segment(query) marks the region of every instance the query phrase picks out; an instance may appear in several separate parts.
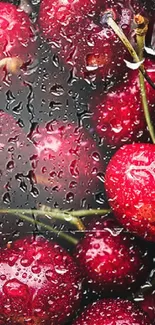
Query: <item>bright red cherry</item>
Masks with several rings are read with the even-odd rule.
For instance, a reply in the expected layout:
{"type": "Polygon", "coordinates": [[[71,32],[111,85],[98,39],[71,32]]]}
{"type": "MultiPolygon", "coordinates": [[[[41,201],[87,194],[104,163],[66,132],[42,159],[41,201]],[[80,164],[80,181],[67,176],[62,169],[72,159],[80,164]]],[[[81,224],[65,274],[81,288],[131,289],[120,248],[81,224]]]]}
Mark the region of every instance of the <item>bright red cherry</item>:
{"type": "Polygon", "coordinates": [[[120,227],[115,220],[110,217],[90,224],[84,238],[79,243],[76,248],[75,257],[77,262],[81,268],[83,276],[91,288],[92,288],[96,291],[100,291],[107,292],[114,291],[120,294],[128,290],[133,290],[139,286],[146,278],[149,271],[149,259],[147,251],[142,249],[137,243],[134,237],[132,237],[128,234],[120,227]]]}
{"type": "MultiPolygon", "coordinates": [[[[127,142],[135,141],[142,135],[146,125],[141,100],[141,96],[138,75],[138,70],[134,71],[129,71],[125,78],[124,77],[124,82],[117,86],[107,93],[99,95],[97,94],[90,104],[92,112],[94,112],[93,117],[93,125],[96,131],[106,144],[118,147],[122,145],[127,142]]],[[[146,89],[149,106],[152,111],[155,106],[155,92],[150,85],[146,81],[146,89]]],[[[145,65],[146,69],[151,79],[155,82],[155,63],[150,60],[146,60],[145,65]]]]}
{"type": "Polygon", "coordinates": [[[51,325],[64,324],[73,313],[79,304],[81,289],[81,283],[78,270],[72,258],[56,243],[47,241],[42,237],[29,237],[13,242],[10,247],[8,247],[0,250],[0,319],[10,321],[10,324],[14,324],[13,320],[19,324],[36,324],[51,325]]]}
{"type": "Polygon", "coordinates": [[[112,30],[107,26],[102,27],[93,23],[93,19],[100,21],[99,14],[103,13],[109,9],[113,11],[115,17],[120,27],[124,30],[127,35],[130,31],[131,21],[133,17],[133,13],[137,10],[127,3],[115,1],[105,1],[100,8],[98,1],[93,1],[93,9],[97,16],[98,17],[93,17],[93,14],[89,14],[92,6],[84,5],[86,1],[79,0],[75,1],[74,0],[68,1],[56,0],[51,2],[50,0],[43,0],[41,3],[39,17],[39,24],[45,37],[49,40],[52,47],[57,49],[64,61],[76,70],[77,75],[85,77],[90,75],[97,76],[104,78],[108,75],[116,76],[119,72],[122,75],[124,68],[123,59],[127,54],[127,52],[122,44],[112,30]]]}
{"type": "Polygon", "coordinates": [[[150,241],[155,241],[155,146],[152,144],[145,144],[136,144],[126,145],[120,148],[113,156],[108,165],[105,175],[105,188],[109,202],[114,214],[121,224],[132,232],[150,241]]]}
{"type": "Polygon", "coordinates": [[[79,317],[73,323],[73,325],[97,325],[95,324],[102,325],[152,325],[152,324],[148,317],[138,308],[133,303],[126,300],[120,300],[118,299],[114,300],[105,299],[107,300],[102,300],[95,302],[91,305],[89,305],[79,317]]]}
{"type": "Polygon", "coordinates": [[[36,35],[32,24],[27,14],[12,4],[0,2],[0,59],[4,61],[0,61],[0,68],[5,66],[8,71],[13,73],[17,71],[23,64],[31,61],[33,57],[34,53],[35,46],[34,46],[36,39],[36,35]],[[6,58],[10,58],[7,61],[6,58]]]}
{"type": "Polygon", "coordinates": [[[31,138],[35,145],[37,156],[34,157],[34,171],[36,175],[37,183],[46,185],[51,193],[60,198],[72,202],[80,202],[80,198],[84,198],[88,196],[97,189],[99,182],[99,175],[103,173],[103,169],[102,160],[95,143],[86,133],[83,128],[78,128],[75,124],[71,123],[55,122],[48,122],[44,127],[40,126],[34,132],[31,138]]]}

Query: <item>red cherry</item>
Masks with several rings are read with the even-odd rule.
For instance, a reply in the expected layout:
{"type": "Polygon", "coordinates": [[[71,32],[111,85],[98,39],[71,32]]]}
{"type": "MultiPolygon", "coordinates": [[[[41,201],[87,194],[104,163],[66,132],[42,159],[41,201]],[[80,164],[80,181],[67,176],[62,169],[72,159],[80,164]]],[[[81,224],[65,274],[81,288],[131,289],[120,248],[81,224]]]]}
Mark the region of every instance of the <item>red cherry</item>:
{"type": "Polygon", "coordinates": [[[101,300],[96,302],[91,305],[89,305],[73,324],[74,325],[97,325],[95,324],[102,325],[151,325],[151,322],[145,314],[139,309],[133,303],[126,300],[111,300],[107,299],[105,300],[101,300]]]}
{"type": "MultiPolygon", "coordinates": [[[[23,11],[19,9],[15,6],[11,4],[1,2],[0,5],[0,59],[7,58],[17,58],[23,62],[21,64],[31,60],[33,54],[36,37],[34,29],[32,24],[27,14],[23,11]]],[[[18,68],[18,61],[14,60],[8,67],[6,63],[8,69],[12,72],[18,68]]]]}
{"type": "Polygon", "coordinates": [[[149,270],[149,259],[146,250],[141,249],[134,237],[132,237],[123,230],[116,222],[116,221],[110,218],[107,218],[100,221],[97,221],[93,224],[91,223],[84,237],[79,243],[76,248],[76,253],[75,255],[77,263],[80,265],[83,276],[92,288],[97,291],[105,291],[109,293],[111,291],[116,291],[120,294],[125,291],[137,288],[145,280],[149,270]]]}
{"type": "MultiPolygon", "coordinates": [[[[127,52],[119,39],[109,27],[104,27],[98,26],[92,21],[90,14],[88,18],[89,11],[87,7],[83,7],[83,1],[79,0],[75,2],[72,0],[69,6],[67,0],[65,4],[60,0],[52,2],[49,0],[42,0],[39,15],[39,24],[45,36],[50,42],[53,47],[55,47],[65,61],[71,66],[75,68],[78,75],[86,77],[93,74],[104,78],[108,75],[116,76],[120,72],[122,76],[124,67],[123,66],[123,59],[127,52]]],[[[127,35],[130,30],[131,19],[133,18],[133,12],[131,7],[127,3],[123,4],[116,1],[106,1],[104,7],[101,11],[105,11],[110,8],[114,13],[120,27],[124,29],[127,35]]],[[[94,12],[99,7],[94,0],[94,12]]]]}
{"type": "Polygon", "coordinates": [[[57,191],[58,198],[69,200],[70,197],[73,202],[79,202],[80,198],[95,191],[99,183],[98,177],[99,173],[103,172],[103,168],[101,158],[95,143],[86,133],[82,128],[77,128],[77,126],[72,123],[54,122],[49,122],[44,127],[40,127],[33,133],[32,138],[36,148],[37,157],[35,157],[34,166],[36,177],[38,183],[47,185],[51,192],[57,191]]]}
{"type": "Polygon", "coordinates": [[[120,148],[111,159],[107,168],[105,176],[105,187],[107,195],[109,199],[109,203],[115,215],[121,224],[134,233],[148,240],[155,241],[155,169],[155,146],[151,144],[133,144],[129,145],[126,145],[120,148]]]}
{"type": "Polygon", "coordinates": [[[151,293],[153,294],[149,294],[145,296],[144,295],[144,300],[140,301],[139,301],[138,305],[142,308],[145,313],[147,313],[150,319],[153,323],[154,325],[155,323],[155,293],[151,293]]]}
{"type": "Polygon", "coordinates": [[[72,36],[77,31],[77,27],[80,27],[81,19],[82,15],[88,15],[94,8],[96,4],[96,0],[91,1],[87,0],[65,0],[67,1],[59,0],[55,0],[51,2],[50,0],[43,0],[40,5],[39,18],[39,24],[42,29],[45,36],[55,44],[57,48],[65,40],[65,36],[68,37],[72,36]]]}
{"type": "Polygon", "coordinates": [[[53,29],[53,33],[58,35],[58,32],[61,32],[61,28],[63,31],[63,26],[68,26],[70,23],[74,25],[74,21],[75,19],[75,24],[77,23],[82,14],[87,15],[92,11],[93,11],[96,5],[96,0],[64,0],[66,1],[60,0],[55,0],[51,2],[50,0],[46,0],[46,2],[42,1],[41,3],[40,14],[40,22],[43,23],[43,17],[47,17],[47,13],[49,12],[48,16],[48,22],[47,21],[45,22],[44,29],[45,27],[48,33],[52,32],[52,28],[53,29]],[[48,26],[49,21],[50,24],[48,26]]]}
{"type": "Polygon", "coordinates": [[[15,241],[11,246],[11,248],[5,248],[0,250],[0,311],[1,319],[5,318],[13,324],[12,322],[15,321],[19,324],[38,324],[38,320],[42,324],[46,325],[50,323],[52,325],[64,323],[79,305],[81,283],[78,270],[71,257],[56,243],[47,241],[42,237],[28,237],[23,239],[15,241]]]}
{"type": "MultiPolygon", "coordinates": [[[[93,124],[95,129],[99,136],[103,139],[106,144],[111,145],[118,147],[127,142],[132,141],[136,141],[138,137],[142,135],[145,127],[145,121],[144,114],[141,101],[141,96],[138,75],[138,70],[134,71],[130,71],[127,75],[123,83],[122,83],[106,94],[101,94],[100,97],[97,93],[95,100],[94,97],[90,105],[91,109],[94,113],[93,118],[93,124]]],[[[146,81],[146,89],[149,106],[150,110],[153,110],[155,103],[155,92],[150,85],[146,81]]],[[[150,60],[146,60],[145,65],[146,69],[151,79],[155,82],[155,63],[150,60]]]]}

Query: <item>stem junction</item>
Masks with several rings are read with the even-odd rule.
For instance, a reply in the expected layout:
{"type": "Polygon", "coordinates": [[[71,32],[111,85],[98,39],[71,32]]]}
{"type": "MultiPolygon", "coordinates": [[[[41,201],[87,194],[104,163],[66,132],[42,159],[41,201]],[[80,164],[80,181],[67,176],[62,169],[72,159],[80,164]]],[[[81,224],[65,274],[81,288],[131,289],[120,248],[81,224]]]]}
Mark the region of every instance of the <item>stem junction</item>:
{"type": "MultiPolygon", "coordinates": [[[[103,27],[106,24],[110,27],[119,38],[124,45],[125,47],[133,58],[136,63],[142,62],[141,61],[135,50],[124,33],[122,29],[118,26],[114,19],[114,15],[112,10],[110,10],[105,12],[104,12],[101,18],[100,22],[103,27]]],[[[140,65],[139,68],[140,71],[144,77],[153,89],[155,89],[155,85],[147,73],[143,65],[140,65]]]]}

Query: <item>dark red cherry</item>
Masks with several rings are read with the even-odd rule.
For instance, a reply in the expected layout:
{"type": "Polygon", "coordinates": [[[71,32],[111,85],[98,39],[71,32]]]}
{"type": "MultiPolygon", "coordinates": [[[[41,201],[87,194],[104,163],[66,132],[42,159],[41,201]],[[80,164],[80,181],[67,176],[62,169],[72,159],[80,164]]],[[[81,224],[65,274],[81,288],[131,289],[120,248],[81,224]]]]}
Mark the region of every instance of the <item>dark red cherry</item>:
{"type": "Polygon", "coordinates": [[[119,224],[113,219],[109,217],[99,221],[90,224],[83,239],[79,243],[76,248],[75,256],[76,260],[80,267],[84,278],[90,287],[97,291],[101,291],[109,293],[113,291],[121,294],[128,290],[134,290],[144,282],[149,271],[149,258],[147,250],[141,249],[134,237],[132,237],[123,230],[119,224]]]}
{"type": "Polygon", "coordinates": [[[89,305],[79,317],[73,323],[73,325],[113,325],[152,325],[152,324],[148,317],[135,305],[133,303],[126,300],[118,300],[120,299],[113,300],[105,299],[107,300],[102,300],[95,302],[91,305],[89,305]]]}
{"type": "Polygon", "coordinates": [[[57,244],[52,241],[50,242],[41,237],[26,237],[26,238],[13,242],[10,247],[1,249],[0,254],[0,319],[8,320],[8,324],[15,324],[12,322],[16,322],[19,324],[36,324],[40,323],[46,325],[64,324],[67,320],[74,312],[79,305],[81,289],[81,281],[79,276],[79,272],[72,258],[57,244]]]}
{"type": "MultiPolygon", "coordinates": [[[[140,91],[138,71],[132,71],[130,70],[120,85],[116,86],[111,90],[107,93],[97,94],[94,95],[90,104],[91,110],[93,112],[93,116],[92,120],[93,126],[99,136],[103,139],[104,143],[112,146],[119,147],[127,142],[136,141],[142,135],[146,125],[145,120],[143,109],[141,101],[141,95],[140,91]]],[[[155,104],[155,91],[146,81],[146,90],[147,96],[150,112],[154,110],[155,104]]],[[[145,65],[147,71],[149,75],[153,82],[155,82],[155,62],[150,60],[146,60],[145,65]]]]}
{"type": "Polygon", "coordinates": [[[89,13],[91,10],[91,6],[85,5],[82,0],[61,2],[63,0],[55,0],[54,2],[42,0],[41,4],[38,23],[45,37],[50,43],[52,47],[56,49],[66,63],[73,68],[78,76],[88,77],[89,76],[98,77],[103,79],[107,76],[115,76],[119,74],[123,74],[125,67],[123,60],[127,55],[127,52],[121,42],[112,30],[112,29],[105,25],[103,26],[100,25],[100,19],[104,12],[110,9],[114,12],[114,17],[119,25],[128,36],[131,30],[130,28],[133,14],[139,12],[139,8],[138,4],[133,7],[127,2],[107,1],[102,5],[94,0],[93,5],[93,10],[95,15],[89,13]]]}

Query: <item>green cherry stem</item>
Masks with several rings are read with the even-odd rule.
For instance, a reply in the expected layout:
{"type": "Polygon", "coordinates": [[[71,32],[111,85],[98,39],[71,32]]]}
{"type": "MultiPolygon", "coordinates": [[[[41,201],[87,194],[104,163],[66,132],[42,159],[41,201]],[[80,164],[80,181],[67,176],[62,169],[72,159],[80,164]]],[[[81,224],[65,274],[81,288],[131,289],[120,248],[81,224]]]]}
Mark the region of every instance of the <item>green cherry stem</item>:
{"type": "MultiPolygon", "coordinates": [[[[112,10],[108,12],[104,13],[103,17],[101,19],[101,24],[105,24],[105,23],[110,27],[119,38],[124,45],[125,47],[133,58],[136,63],[138,63],[141,61],[135,50],[124,33],[123,31],[117,24],[113,18],[112,10]]],[[[143,65],[140,65],[139,69],[143,75],[144,77],[151,86],[154,90],[155,89],[155,85],[151,79],[148,75],[143,65]]]]}
{"type": "Polygon", "coordinates": [[[81,217],[85,217],[86,215],[86,217],[90,215],[98,215],[100,216],[105,215],[110,213],[112,211],[109,209],[88,209],[90,210],[86,210],[72,211],[71,213],[74,217],[76,216],[81,217]]]}
{"type": "MultiPolygon", "coordinates": [[[[62,211],[58,209],[52,209],[48,206],[43,205],[41,206],[41,210],[44,214],[48,215],[49,212],[53,212],[55,214],[56,212],[60,214],[60,213],[64,213],[66,217],[66,218],[70,218],[71,216],[75,218],[76,217],[80,218],[89,216],[94,215],[102,216],[103,215],[109,214],[112,211],[109,209],[98,209],[80,210],[76,210],[71,211],[65,210],[62,211]]],[[[67,220],[65,221],[71,221],[69,220],[65,219],[67,220]]],[[[80,221],[79,218],[78,220],[80,221]]],[[[81,230],[83,229],[78,229],[81,230]]]]}
{"type": "MultiPolygon", "coordinates": [[[[128,50],[131,55],[135,61],[136,62],[138,63],[140,60],[136,52],[126,36],[123,31],[117,24],[112,17],[112,16],[109,15],[108,19],[107,17],[107,22],[110,28],[111,27],[115,33],[120,39],[125,46],[128,50]]],[[[142,68],[141,66],[140,68],[142,68]]]]}
{"type": "Polygon", "coordinates": [[[78,240],[72,236],[71,236],[64,232],[64,229],[63,232],[57,230],[52,227],[51,226],[34,219],[31,217],[26,216],[26,215],[21,212],[20,213],[18,212],[17,214],[17,209],[15,214],[19,217],[19,218],[32,224],[37,225],[44,229],[56,234],[63,239],[69,242],[74,245],[77,245],[78,244],[78,240]]]}
{"type": "MultiPolygon", "coordinates": [[[[87,210],[69,211],[65,211],[56,209],[52,209],[48,207],[44,206],[43,207],[42,209],[2,209],[0,210],[0,214],[13,214],[22,216],[24,220],[30,221],[34,220],[29,217],[26,215],[30,215],[41,216],[41,217],[48,216],[51,220],[51,218],[68,222],[76,227],[79,231],[83,232],[85,231],[85,227],[80,219],[80,217],[88,216],[93,215],[104,215],[110,213],[110,209],[93,209],[87,210]]],[[[43,227],[47,229],[47,225],[42,222],[41,222],[40,226],[46,225],[43,227]]],[[[36,224],[41,221],[36,220],[32,223],[36,223],[36,224]]]]}
{"type": "Polygon", "coordinates": [[[14,215],[22,214],[25,216],[26,214],[31,215],[43,216],[43,214],[47,215],[52,218],[68,222],[77,227],[78,230],[83,231],[85,230],[85,228],[81,220],[74,216],[70,213],[65,211],[65,212],[56,209],[52,209],[49,211],[38,210],[32,209],[1,209],[0,212],[0,214],[16,214],[14,215]]]}
{"type": "Polygon", "coordinates": [[[81,222],[80,217],[82,217],[92,215],[105,215],[111,212],[110,211],[109,209],[95,209],[85,210],[73,211],[71,212],[66,210],[62,211],[58,209],[52,209],[43,205],[40,209],[0,209],[0,214],[10,214],[18,216],[19,218],[32,224],[37,225],[49,231],[58,235],[62,238],[71,243],[77,246],[78,240],[72,236],[69,235],[63,231],[59,231],[55,229],[49,225],[32,217],[28,216],[30,215],[39,216],[43,217],[46,216],[51,219],[51,218],[60,220],[68,222],[73,225],[81,232],[85,232],[85,228],[82,221],[81,222]]]}
{"type": "MultiPolygon", "coordinates": [[[[136,37],[138,53],[140,60],[143,60],[144,49],[145,43],[145,38],[148,27],[148,20],[143,17],[140,15],[136,15],[135,18],[135,22],[136,22],[138,27],[136,29],[136,37]]],[[[139,71],[139,79],[141,94],[142,103],[145,117],[149,132],[153,143],[155,143],[155,133],[153,125],[151,121],[150,115],[147,98],[146,91],[145,82],[144,77],[141,71],[139,71]]]]}

